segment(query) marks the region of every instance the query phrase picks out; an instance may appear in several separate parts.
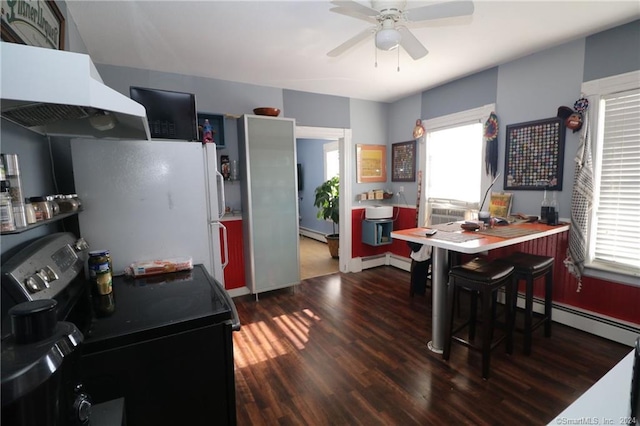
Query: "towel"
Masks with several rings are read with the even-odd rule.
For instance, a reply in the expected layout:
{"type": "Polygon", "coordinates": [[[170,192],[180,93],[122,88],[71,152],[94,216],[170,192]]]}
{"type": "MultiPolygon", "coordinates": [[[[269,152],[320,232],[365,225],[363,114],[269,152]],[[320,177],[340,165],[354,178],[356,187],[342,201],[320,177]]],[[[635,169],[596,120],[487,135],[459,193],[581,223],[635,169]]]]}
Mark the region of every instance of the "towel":
{"type": "MultiPolygon", "coordinates": [[[[593,203],[593,172],[590,112],[585,111],[583,125],[576,156],[574,160],[576,164],[576,169],[571,201],[571,225],[569,233],[569,241],[566,258],[564,264],[570,273],[578,279],[578,284],[576,292],[580,292],[582,284],[581,280],[587,255],[587,236],[589,225],[589,220],[593,203]]],[[[589,100],[593,106],[596,100],[589,100]]]]}

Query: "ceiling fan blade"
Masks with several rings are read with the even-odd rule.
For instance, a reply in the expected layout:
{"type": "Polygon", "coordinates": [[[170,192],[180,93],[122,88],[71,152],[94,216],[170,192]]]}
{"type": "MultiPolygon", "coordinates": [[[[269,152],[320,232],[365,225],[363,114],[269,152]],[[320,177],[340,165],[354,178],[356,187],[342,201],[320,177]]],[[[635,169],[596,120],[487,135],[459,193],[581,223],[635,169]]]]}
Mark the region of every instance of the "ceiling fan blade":
{"type": "Polygon", "coordinates": [[[343,7],[351,9],[355,12],[363,15],[368,16],[374,17],[379,15],[379,11],[375,9],[365,6],[352,0],[332,0],[331,3],[339,7],[343,7]]]}
{"type": "Polygon", "coordinates": [[[371,27],[359,33],[332,50],[326,54],[331,57],[336,57],[368,38],[374,33],[375,27],[371,27]]]}
{"type": "Polygon", "coordinates": [[[342,7],[336,7],[330,9],[330,11],[347,16],[363,20],[368,22],[372,24],[377,24],[377,20],[373,17],[363,15],[357,12],[350,8],[342,7]]]}
{"type": "Polygon", "coordinates": [[[453,0],[410,9],[405,10],[405,15],[408,21],[413,22],[427,20],[431,20],[447,18],[470,15],[474,13],[474,5],[472,1],[464,0],[453,0]]]}
{"type": "Polygon", "coordinates": [[[411,57],[415,60],[419,59],[427,55],[428,51],[422,44],[413,34],[410,30],[405,27],[397,27],[397,29],[401,34],[402,38],[401,39],[400,44],[411,57]]]}

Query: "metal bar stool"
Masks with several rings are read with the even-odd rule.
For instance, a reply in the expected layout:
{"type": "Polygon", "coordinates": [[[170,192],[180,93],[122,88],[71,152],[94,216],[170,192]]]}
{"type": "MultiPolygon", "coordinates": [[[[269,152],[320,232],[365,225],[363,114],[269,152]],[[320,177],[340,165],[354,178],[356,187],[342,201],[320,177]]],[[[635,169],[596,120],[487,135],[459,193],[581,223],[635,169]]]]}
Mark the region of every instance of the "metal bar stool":
{"type": "MultiPolygon", "coordinates": [[[[543,324],[545,337],[551,337],[552,313],[553,267],[555,258],[551,257],[519,252],[515,252],[507,256],[498,260],[514,267],[514,274],[516,281],[516,287],[520,280],[526,281],[525,294],[524,329],[515,329],[524,333],[524,353],[528,356],[531,352],[533,331],[543,324]],[[533,291],[534,281],[543,276],[545,277],[544,313],[534,324],[533,299],[533,291]]],[[[513,301],[515,310],[517,302],[517,286],[513,301]]]]}
{"type": "Polygon", "coordinates": [[[448,360],[450,355],[452,340],[482,353],[482,377],[487,380],[489,376],[490,352],[506,338],[506,352],[511,355],[513,348],[512,334],[514,322],[514,308],[513,299],[516,289],[513,274],[514,267],[500,262],[491,261],[481,258],[476,258],[466,263],[452,268],[449,273],[448,298],[445,327],[445,339],[443,351],[443,359],[448,360]],[[470,315],[468,321],[454,329],[454,305],[460,289],[465,289],[471,291],[471,298],[470,315]],[[505,329],[503,334],[496,339],[493,338],[494,321],[497,299],[496,294],[500,289],[504,289],[506,295],[505,312],[505,329]],[[481,319],[482,323],[482,332],[480,344],[474,344],[478,294],[480,296],[482,305],[481,319]],[[469,335],[467,340],[455,335],[467,326],[469,335]]]}

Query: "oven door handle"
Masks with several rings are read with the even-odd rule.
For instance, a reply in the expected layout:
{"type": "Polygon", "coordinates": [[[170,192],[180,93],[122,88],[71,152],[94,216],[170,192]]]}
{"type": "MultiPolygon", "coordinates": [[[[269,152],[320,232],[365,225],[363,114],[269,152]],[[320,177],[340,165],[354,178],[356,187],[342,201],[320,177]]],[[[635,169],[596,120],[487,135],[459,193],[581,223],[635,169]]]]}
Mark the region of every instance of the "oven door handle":
{"type": "Polygon", "coordinates": [[[241,327],[240,319],[234,302],[233,300],[225,289],[221,288],[222,293],[224,297],[231,309],[232,313],[232,317],[231,321],[232,331],[239,331],[241,327]]]}

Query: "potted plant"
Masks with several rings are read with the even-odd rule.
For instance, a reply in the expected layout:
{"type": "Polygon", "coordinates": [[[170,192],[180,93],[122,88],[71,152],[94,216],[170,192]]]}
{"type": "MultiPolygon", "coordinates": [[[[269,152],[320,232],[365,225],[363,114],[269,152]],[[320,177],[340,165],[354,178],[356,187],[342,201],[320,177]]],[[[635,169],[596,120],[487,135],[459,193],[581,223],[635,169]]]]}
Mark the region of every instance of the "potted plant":
{"type": "Polygon", "coordinates": [[[323,183],[315,189],[315,197],[314,206],[318,208],[317,218],[324,220],[331,220],[333,227],[333,233],[326,236],[327,241],[330,253],[333,258],[339,258],[339,235],[336,231],[336,225],[339,224],[339,177],[336,176],[323,183]]]}

